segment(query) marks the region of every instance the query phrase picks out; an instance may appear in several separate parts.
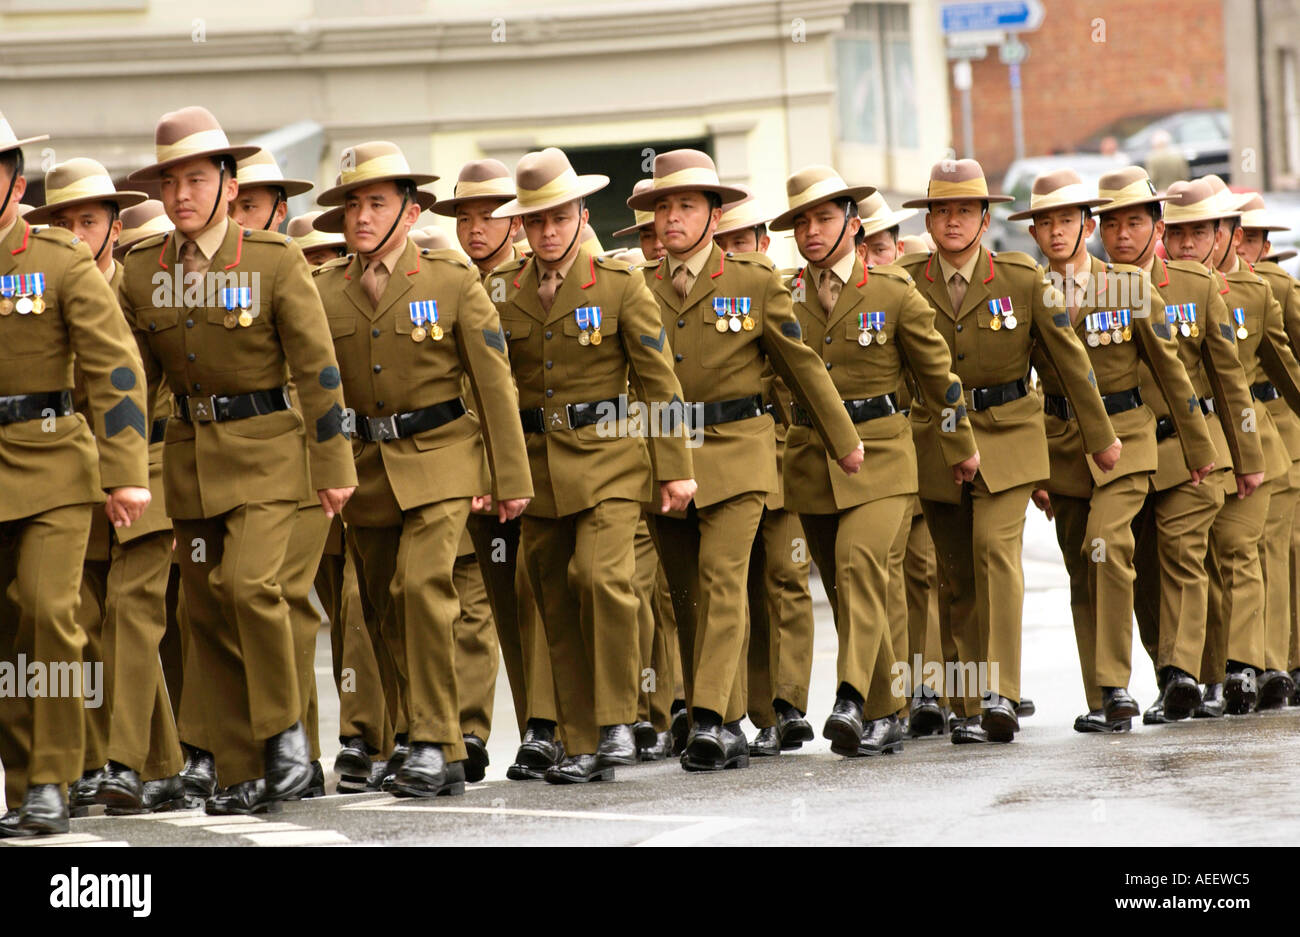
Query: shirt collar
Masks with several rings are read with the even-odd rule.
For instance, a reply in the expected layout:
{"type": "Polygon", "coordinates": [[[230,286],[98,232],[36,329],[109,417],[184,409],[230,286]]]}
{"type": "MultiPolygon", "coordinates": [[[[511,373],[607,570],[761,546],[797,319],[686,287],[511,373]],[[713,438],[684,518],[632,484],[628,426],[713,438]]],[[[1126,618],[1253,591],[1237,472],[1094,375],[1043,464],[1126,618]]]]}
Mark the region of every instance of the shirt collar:
{"type": "Polygon", "coordinates": [[[197,238],[190,238],[182,234],[177,245],[178,255],[184,243],[191,240],[195,242],[201,255],[208,261],[212,259],[224,240],[229,223],[228,218],[222,218],[219,222],[200,233],[197,238]]]}
{"type": "Polygon", "coordinates": [[[675,274],[678,268],[684,264],[692,277],[698,277],[706,265],[713,246],[713,242],[707,241],[693,254],[684,260],[680,260],[669,255],[669,268],[670,274],[675,274]]]}
{"type": "MultiPolygon", "coordinates": [[[[850,250],[833,265],[830,268],[839,279],[842,284],[847,284],[851,278],[854,265],[857,258],[856,250],[850,250]]],[[[819,271],[825,268],[815,268],[819,271]]],[[[820,271],[817,278],[820,278],[820,271]]]]}
{"type": "Polygon", "coordinates": [[[16,215],[14,219],[11,223],[0,230],[0,242],[3,242],[9,235],[15,226],[22,220],[20,216],[16,215]]]}
{"type": "Polygon", "coordinates": [[[976,264],[981,252],[977,249],[961,268],[952,267],[942,254],[937,255],[945,284],[949,284],[954,273],[961,273],[968,286],[972,281],[976,264]]]}
{"type": "Polygon", "coordinates": [[[567,277],[582,250],[580,246],[563,262],[559,265],[554,267],[549,267],[543,264],[539,258],[538,265],[538,275],[539,281],[546,275],[550,273],[558,273],[561,282],[567,277]]]}
{"type": "Polygon", "coordinates": [[[379,262],[384,266],[390,275],[395,272],[398,262],[405,250],[407,245],[407,239],[402,239],[388,251],[379,258],[379,262]]]}

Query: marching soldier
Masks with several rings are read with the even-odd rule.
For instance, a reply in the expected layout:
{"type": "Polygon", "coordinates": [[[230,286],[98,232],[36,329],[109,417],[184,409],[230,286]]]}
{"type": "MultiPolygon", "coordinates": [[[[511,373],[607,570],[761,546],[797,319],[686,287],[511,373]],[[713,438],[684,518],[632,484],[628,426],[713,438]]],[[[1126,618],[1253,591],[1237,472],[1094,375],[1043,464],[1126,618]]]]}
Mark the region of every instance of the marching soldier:
{"type": "Polygon", "coordinates": [[[228,206],[237,194],[235,162],[256,148],[231,146],[216,119],[202,107],[188,107],[162,116],[156,128],[156,162],[128,178],[158,181],[174,233],[141,240],[127,255],[120,300],[135,330],[151,385],[165,378],[177,404],[164,436],[164,489],[178,545],[189,632],[180,734],[214,755],[226,786],[207,801],[206,810],[217,814],[258,812],[309,787],[312,776],[289,610],[280,584],[297,506],[314,486],[328,517],[340,511],[356,482],[342,430],[342,396],[324,314],[298,247],[282,235],[242,228],[228,219],[228,206]],[[302,412],[293,408],[283,382],[289,373],[302,399],[302,412]]]}
{"type": "MultiPolygon", "coordinates": [[[[1117,263],[1143,269],[1160,299],[1151,312],[1153,331],[1168,330],[1193,391],[1186,399],[1165,393],[1149,368],[1140,369],[1143,403],[1154,412],[1157,462],[1143,506],[1134,520],[1134,607],[1142,640],[1156,668],[1159,697],[1142,716],[1147,725],[1189,717],[1202,698],[1196,679],[1204,646],[1208,587],[1205,558],[1210,530],[1228,492],[1243,498],[1258,486],[1262,463],[1257,434],[1245,431],[1235,415],[1251,405],[1248,388],[1227,325],[1227,313],[1210,273],[1197,263],[1157,257],[1155,249],[1165,232],[1163,203],[1178,194],[1159,195],[1142,167],[1131,166],[1108,173],[1099,180],[1099,197],[1110,200],[1096,208],[1105,252],[1117,263]],[[1198,408],[1214,446],[1215,471],[1198,485],[1189,478],[1179,421],[1187,421],[1198,408]]],[[[1128,718],[1108,722],[1094,686],[1085,686],[1091,711],[1075,720],[1076,732],[1126,731],[1130,724],[1128,718]]]]}
{"type": "MultiPolygon", "coordinates": [[[[1269,535],[1279,537],[1275,550],[1282,551],[1282,538],[1289,538],[1291,575],[1276,587],[1289,586],[1289,620],[1284,623],[1270,615],[1265,650],[1265,670],[1258,682],[1258,709],[1282,707],[1296,692],[1296,668],[1293,664],[1287,674],[1292,645],[1300,631],[1300,597],[1297,592],[1300,582],[1300,500],[1300,439],[1300,421],[1280,395],[1265,404],[1277,425],[1292,461],[1287,494],[1275,496],[1270,506],[1269,535]]],[[[1271,250],[1268,233],[1290,229],[1268,216],[1261,195],[1252,193],[1241,197],[1237,207],[1242,213],[1240,224],[1243,236],[1237,247],[1238,256],[1257,275],[1265,279],[1281,309],[1283,324],[1293,353],[1300,348],[1300,283],[1276,263],[1265,260],[1271,250]]],[[[1274,595],[1274,581],[1270,579],[1268,587],[1271,602],[1274,595]]]]}
{"type": "Polygon", "coordinates": [[[945,415],[937,400],[912,405],[911,412],[920,476],[919,491],[939,563],[940,619],[946,659],[960,663],[960,686],[947,687],[947,694],[961,721],[952,732],[953,743],[1011,742],[1019,726],[1021,621],[1024,585],[1021,555],[1025,513],[1034,484],[1050,475],[1043,411],[1027,385],[1032,345],[1037,341],[1057,369],[1083,437],[1083,447],[1104,472],[1113,469],[1122,448],[1103,406],[1085,349],[1042,269],[1022,253],[991,254],[980,243],[989,222],[988,204],[1011,197],[990,194],[980,164],[968,159],[934,164],[926,197],[905,202],[903,207],[927,208],[926,225],[938,248],[933,255],[913,255],[904,266],[936,310],[935,325],[948,343],[981,458],[980,469],[973,482],[954,487],[948,460],[940,446],[945,415]],[[971,665],[986,667],[984,700],[971,677],[971,665]]]}
{"type": "Polygon", "coordinates": [[[1144,399],[1159,395],[1173,427],[1193,488],[1211,474],[1217,454],[1205,425],[1196,394],[1177,353],[1177,342],[1167,323],[1154,318],[1154,309],[1163,317],[1164,302],[1140,267],[1103,262],[1089,255],[1086,242],[1097,226],[1091,211],[1108,203],[1108,197],[1092,197],[1075,171],[1066,169],[1036,177],[1028,209],[1009,215],[1009,221],[1030,220],[1029,228],[1061,289],[1074,331],[1084,340],[1105,408],[1123,444],[1118,464],[1106,475],[1089,466],[1073,412],[1063,394],[1063,382],[1053,363],[1036,347],[1033,358],[1042,386],[1051,473],[1045,488],[1034,491],[1034,501],[1052,519],[1070,580],[1071,605],[1088,713],[1077,721],[1091,730],[1099,718],[1106,731],[1124,731],[1140,710],[1127,689],[1131,669],[1134,535],[1132,525],[1148,494],[1150,476],[1158,466],[1156,419],[1144,399]],[[1168,401],[1197,401],[1196,406],[1169,406],[1168,401]]]}
{"type": "MultiPolygon", "coordinates": [[[[1211,565],[1211,600],[1201,678],[1211,687],[1220,682],[1223,711],[1231,715],[1251,712],[1258,698],[1257,678],[1263,673],[1268,633],[1289,628],[1289,515],[1272,521],[1272,498],[1289,498],[1291,458],[1268,406],[1253,408],[1266,460],[1265,480],[1253,499],[1227,501],[1211,530],[1211,553],[1219,562],[1211,565]],[[1253,566],[1242,587],[1234,582],[1238,555],[1253,566]]],[[[1289,347],[1280,308],[1266,282],[1241,264],[1235,248],[1242,238],[1235,198],[1216,176],[1196,180],[1210,196],[1190,206],[1179,200],[1180,224],[1166,218],[1165,245],[1171,256],[1196,260],[1214,271],[1236,332],[1237,349],[1256,401],[1267,402],[1281,395],[1292,410],[1300,410],[1300,369],[1289,347]],[[1193,221],[1180,213],[1185,206],[1193,221]]],[[[1208,690],[1208,714],[1217,711],[1218,694],[1208,690]]],[[[1176,183],[1168,191],[1180,190],[1189,199],[1193,196],[1176,183]]]]}
{"type": "MultiPolygon", "coordinates": [[[[150,430],[149,463],[151,502],[143,516],[129,528],[103,527],[104,544],[111,550],[104,599],[89,606],[104,611],[102,657],[108,678],[106,699],[99,711],[104,716],[103,736],[93,750],[104,766],[93,799],[116,812],[148,812],[178,805],[185,796],[178,773],[183,763],[172,710],[157,651],[167,623],[167,591],[172,570],[172,531],[166,515],[161,483],[162,437],[170,407],[170,394],[155,394],[155,417],[150,430]]],[[[48,223],[67,230],[91,247],[97,266],[116,293],[122,278],[122,266],[114,260],[114,248],[123,229],[122,213],[147,200],[142,192],[117,192],[107,171],[95,160],[79,158],[55,165],[46,175],[46,204],[28,214],[29,223],[48,223]]],[[[85,403],[85,391],[78,368],[73,398],[85,403]]],[[[89,637],[98,634],[100,622],[82,618],[89,637]]],[[[86,660],[100,659],[88,641],[86,660]]],[[[95,544],[97,524],[92,524],[91,545],[95,544]]],[[[87,607],[83,578],[83,615],[87,607]]],[[[93,732],[87,723],[88,742],[93,732]]]]}
{"type": "Polygon", "coordinates": [[[25,187],[22,146],[48,137],[18,138],[0,115],[0,332],[0,614],[0,661],[41,663],[49,674],[77,670],[63,692],[27,697],[12,693],[0,694],[0,763],[4,767],[7,811],[0,821],[0,836],[15,836],[67,832],[69,812],[65,788],[82,774],[85,738],[83,649],[87,641],[76,619],[78,591],[93,511],[104,510],[115,529],[122,531],[140,519],[149,505],[145,381],[139,358],[107,282],[87,246],[61,227],[35,230],[17,212],[25,187]],[[74,413],[72,402],[74,355],[90,401],[90,418],[74,413]]]}
{"type": "MultiPolygon", "coordinates": [[[[772,756],[814,740],[813,729],[805,718],[812,663],[813,611],[808,582],[810,567],[807,551],[798,546],[805,537],[797,515],[784,509],[783,463],[791,402],[790,393],[772,372],[765,376],[765,400],[775,424],[778,486],[766,499],[749,564],[747,586],[750,625],[745,676],[747,714],[760,733],[749,743],[750,756],[772,756]]],[[[771,242],[766,229],[772,217],[761,210],[747,186],[736,186],[746,197],[726,204],[713,239],[723,253],[766,253],[771,242]]]]}
{"type": "Polygon", "coordinates": [[[454,631],[459,610],[454,581],[455,556],[472,504],[490,490],[503,521],[522,512],[533,490],[523,469],[524,449],[499,321],[469,262],[456,251],[421,251],[407,235],[433,197],[415,188],[437,177],[413,173],[396,145],[379,140],[344,150],[339,183],[317,199],[331,208],[314,221],[318,230],[342,230],[357,253],[314,270],[338,355],[347,399],[355,410],[354,453],[361,485],[344,516],[362,590],[375,607],[391,596],[387,625],[394,633],[403,687],[409,751],[386,783],[398,795],[427,797],[464,792],[467,752],[462,732],[454,631]],[[478,415],[469,414],[460,393],[467,376],[478,402],[478,415]]]}
{"type": "MultiPolygon", "coordinates": [[[[339,699],[339,750],[333,765],[339,775],[338,793],[362,792],[383,763],[374,760],[394,734],[386,700],[384,675],[393,683],[394,668],[386,646],[373,644],[358,586],[355,568],[345,549],[342,519],[336,515],[331,521],[313,583],[330,625],[333,676],[339,699]]],[[[346,254],[346,243],[341,234],[316,231],[311,223],[323,213],[315,210],[289,219],[286,229],[313,268],[346,254]]]]}
{"type": "MultiPolygon", "coordinates": [[[[563,759],[563,746],[556,738],[555,700],[548,648],[535,599],[527,582],[526,565],[518,559],[521,523],[519,517],[502,522],[494,512],[472,512],[466,525],[481,569],[515,706],[521,744],[507,775],[512,780],[537,780],[563,759]]],[[[504,296],[505,280],[488,280],[495,268],[524,256],[514,238],[523,230],[519,218],[493,218],[493,211],[515,197],[514,179],[505,165],[493,158],[466,163],[460,171],[452,198],[433,203],[433,213],[456,219],[457,238],[462,249],[474,263],[493,302],[504,296]]]]}
{"type": "MultiPolygon", "coordinates": [[[[916,490],[916,464],[909,423],[898,404],[897,393],[905,369],[910,369],[922,398],[959,408],[963,388],[951,370],[947,346],[934,327],[934,313],[903,269],[888,265],[868,268],[857,256],[852,243],[862,230],[856,204],[874,193],[872,186],[849,187],[831,167],[810,166],[787,179],[788,210],[772,221],[772,230],[792,230],[805,264],[789,281],[805,343],[819,353],[868,452],[859,475],[845,482],[833,471],[824,446],[810,433],[811,419],[799,404],[794,405],[785,467],[787,502],[799,516],[832,607],[839,639],[837,700],[824,732],[838,755],[890,754],[902,749],[902,729],[897,715],[901,701],[893,692],[896,659],[887,611],[891,552],[916,490]]],[[[964,410],[958,409],[939,442],[956,482],[974,479],[980,460],[964,410]]]]}
{"type": "MultiPolygon", "coordinates": [[[[324,773],[319,760],[320,752],[315,665],[316,638],[320,628],[320,618],[310,601],[309,595],[333,520],[326,517],[318,498],[309,497],[300,502],[279,580],[288,606],[294,637],[294,657],[303,709],[302,720],[308,738],[313,776],[308,788],[293,799],[324,795],[324,773]]],[[[231,206],[230,217],[235,225],[277,233],[287,219],[289,198],[309,191],[315,186],[309,181],[284,177],[273,155],[264,149],[237,162],[238,193],[231,206]]],[[[290,394],[297,407],[296,388],[290,386],[290,394]]]]}
{"type": "MultiPolygon", "coordinates": [[[[937,607],[932,615],[935,571],[934,548],[926,527],[919,497],[914,497],[893,544],[889,558],[888,607],[893,655],[903,663],[905,674],[913,674],[914,655],[920,654],[923,660],[938,660],[938,655],[927,657],[927,636],[931,633],[937,646],[938,626],[937,607]]],[[[858,257],[866,267],[895,263],[907,252],[900,238],[900,223],[918,214],[916,209],[892,210],[879,192],[873,192],[858,204],[860,223],[858,257]]],[[[910,688],[911,699],[906,712],[908,735],[914,739],[947,732],[947,720],[935,687],[921,682],[910,688]]],[[[911,394],[906,382],[901,382],[897,391],[899,406],[905,415],[910,413],[911,394]]],[[[1016,712],[1024,716],[1025,699],[1016,712]]]]}
{"type": "Polygon", "coordinates": [[[497,218],[522,217],[533,255],[497,268],[508,289],[498,306],[520,395],[521,414],[537,496],[523,519],[522,536],[530,583],[538,599],[549,647],[566,760],[544,773],[548,783],[579,783],[612,778],[614,766],[635,764],[639,648],[633,541],[643,502],[650,501],[652,480],[657,481],[662,506],[684,510],[695,490],[682,422],[654,427],[648,444],[631,432],[618,410],[625,407],[630,385],[641,405],[681,409],[680,387],[668,362],[665,335],[654,300],[634,269],[595,257],[578,242],[587,217],[582,199],[609,184],[606,176],[576,176],[564,152],[551,148],[523,156],[516,169],[516,197],[493,211],[497,218]]]}
{"type": "Polygon", "coordinates": [[[738,725],[745,708],[739,671],[746,635],[745,595],[749,559],[767,496],[777,490],[775,437],[761,397],[764,367],[770,364],[811,418],[827,450],[847,475],[858,471],[864,449],[824,366],[805,344],[789,296],[770,260],[757,253],[727,256],[712,241],[722,214],[722,203],[742,198],[745,192],[720,184],[712,159],[697,150],[677,150],[655,156],[652,188],[628,200],[634,210],[654,210],[656,232],[668,256],[643,272],[660,306],[684,393],[693,411],[691,430],[702,438],[695,454],[700,487],[686,515],[653,517],[652,529],[672,592],[692,725],[681,764],[689,772],[748,766],[748,743],[738,725]]]}

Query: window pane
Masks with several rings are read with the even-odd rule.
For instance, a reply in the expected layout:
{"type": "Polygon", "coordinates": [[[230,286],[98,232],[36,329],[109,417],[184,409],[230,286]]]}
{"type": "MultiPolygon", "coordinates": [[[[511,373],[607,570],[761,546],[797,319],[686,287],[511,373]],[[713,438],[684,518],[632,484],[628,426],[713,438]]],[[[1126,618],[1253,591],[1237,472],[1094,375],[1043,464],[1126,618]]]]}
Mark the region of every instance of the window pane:
{"type": "Polygon", "coordinates": [[[877,128],[880,108],[877,74],[876,47],[875,42],[858,40],[839,40],[837,46],[838,88],[841,139],[850,142],[873,144],[878,142],[877,128]]]}
{"type": "Polygon", "coordinates": [[[917,109],[910,40],[904,39],[893,39],[888,44],[890,63],[890,108],[892,145],[910,148],[918,146],[917,109]]]}

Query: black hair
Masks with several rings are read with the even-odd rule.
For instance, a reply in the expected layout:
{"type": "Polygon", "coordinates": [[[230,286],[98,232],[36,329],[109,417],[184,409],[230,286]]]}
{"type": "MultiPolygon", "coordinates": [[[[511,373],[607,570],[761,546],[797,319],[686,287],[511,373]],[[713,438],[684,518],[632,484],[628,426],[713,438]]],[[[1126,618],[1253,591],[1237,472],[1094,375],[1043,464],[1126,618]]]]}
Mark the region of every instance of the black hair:
{"type": "Polygon", "coordinates": [[[722,196],[716,192],[708,191],[705,194],[709,204],[710,211],[721,208],[723,204],[722,196]]]}
{"type": "Polygon", "coordinates": [[[1163,203],[1159,202],[1147,203],[1147,208],[1152,218],[1153,222],[1161,221],[1163,218],[1163,203]]]}
{"type": "Polygon", "coordinates": [[[865,229],[860,227],[854,235],[854,243],[855,247],[863,244],[866,239],[865,229]]]}
{"type": "Polygon", "coordinates": [[[21,148],[17,148],[1,153],[0,154],[0,165],[7,169],[12,176],[22,175],[24,168],[24,158],[21,148]]]}
{"type": "Polygon", "coordinates": [[[766,236],[768,232],[767,226],[765,223],[754,226],[756,241],[761,241],[762,237],[766,236]]]}
{"type": "Polygon", "coordinates": [[[897,243],[900,239],[901,230],[900,225],[894,225],[889,230],[889,235],[892,242],[897,243]]]}
{"type": "Polygon", "coordinates": [[[224,171],[232,177],[236,175],[237,171],[236,160],[229,154],[219,154],[209,157],[212,164],[219,172],[224,171]]]}

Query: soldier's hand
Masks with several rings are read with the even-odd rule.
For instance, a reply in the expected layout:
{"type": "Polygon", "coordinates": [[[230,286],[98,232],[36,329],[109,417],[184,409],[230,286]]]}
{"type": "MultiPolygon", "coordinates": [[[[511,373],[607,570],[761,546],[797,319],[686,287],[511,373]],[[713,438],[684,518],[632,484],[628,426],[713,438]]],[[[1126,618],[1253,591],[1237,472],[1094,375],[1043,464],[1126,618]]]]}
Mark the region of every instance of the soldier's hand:
{"type": "Polygon", "coordinates": [[[1114,469],[1119,460],[1122,447],[1121,441],[1117,438],[1108,447],[1092,455],[1093,460],[1103,472],[1108,472],[1114,469]]]}
{"type": "Polygon", "coordinates": [[[128,527],[141,517],[151,501],[151,492],[146,488],[129,486],[114,488],[109,492],[105,509],[106,515],[116,528],[128,527]]]}
{"type": "Polygon", "coordinates": [[[1238,499],[1244,499],[1254,492],[1262,483],[1264,479],[1263,472],[1259,473],[1253,473],[1244,475],[1240,474],[1236,474],[1237,492],[1238,499]]]}
{"type": "Polygon", "coordinates": [[[1048,493],[1043,489],[1036,489],[1032,492],[1031,499],[1035,506],[1042,511],[1048,521],[1054,521],[1054,514],[1048,493]]]}
{"type": "Polygon", "coordinates": [[[863,444],[859,442],[858,446],[850,453],[837,461],[842,470],[848,475],[856,474],[859,470],[864,460],[865,453],[863,444]]]}
{"type": "Polygon", "coordinates": [[[1201,468],[1190,472],[1190,477],[1191,483],[1195,488],[1216,468],[1213,462],[1201,468]]]}
{"type": "Polygon", "coordinates": [[[952,466],[953,475],[955,484],[959,485],[973,480],[979,469],[980,463],[980,457],[978,451],[969,458],[952,466]]]}
{"type": "Polygon", "coordinates": [[[663,482],[660,483],[661,504],[661,512],[666,513],[670,511],[685,511],[693,498],[698,486],[694,479],[683,479],[663,482]]]}
{"type": "Polygon", "coordinates": [[[355,486],[351,487],[323,489],[318,489],[318,497],[327,517],[331,519],[340,512],[355,490],[355,486]]]}
{"type": "Polygon", "coordinates": [[[507,499],[497,502],[499,521],[502,523],[519,517],[524,511],[530,500],[529,498],[521,498],[519,499],[507,499]]]}
{"type": "Polygon", "coordinates": [[[491,512],[493,509],[493,499],[491,494],[486,494],[481,496],[473,496],[471,499],[471,510],[474,512],[491,512]]]}

